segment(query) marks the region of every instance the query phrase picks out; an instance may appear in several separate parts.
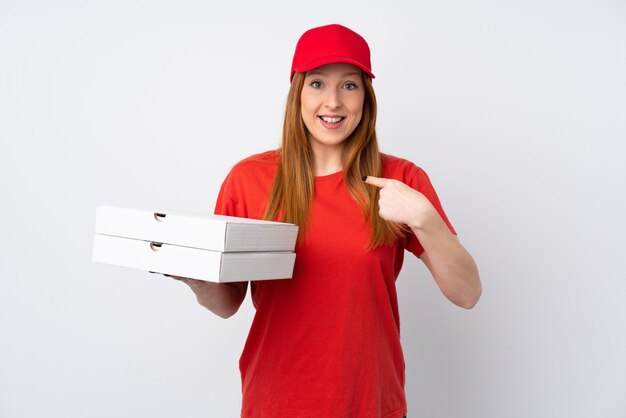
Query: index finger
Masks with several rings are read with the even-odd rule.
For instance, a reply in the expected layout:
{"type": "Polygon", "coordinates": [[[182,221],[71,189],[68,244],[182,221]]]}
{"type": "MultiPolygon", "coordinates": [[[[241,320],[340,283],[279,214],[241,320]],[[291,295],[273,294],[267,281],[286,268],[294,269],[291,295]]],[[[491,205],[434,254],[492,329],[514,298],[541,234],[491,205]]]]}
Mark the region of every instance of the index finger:
{"type": "Polygon", "coordinates": [[[385,187],[387,180],[386,178],[380,178],[372,176],[363,176],[363,179],[365,183],[381,188],[385,187]]]}

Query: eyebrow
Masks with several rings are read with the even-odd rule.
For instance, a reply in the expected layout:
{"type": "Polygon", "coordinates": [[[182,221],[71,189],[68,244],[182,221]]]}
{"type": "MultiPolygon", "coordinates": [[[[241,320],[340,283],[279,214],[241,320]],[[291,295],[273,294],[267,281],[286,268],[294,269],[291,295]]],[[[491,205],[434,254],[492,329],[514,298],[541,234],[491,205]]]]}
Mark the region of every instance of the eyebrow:
{"type": "MultiPolygon", "coordinates": [[[[315,75],[328,76],[328,73],[320,71],[316,71],[314,70],[307,73],[307,77],[310,76],[315,75]]],[[[352,71],[354,72],[347,72],[342,74],[342,77],[344,77],[356,75],[360,75],[361,73],[357,71],[352,71]]]]}

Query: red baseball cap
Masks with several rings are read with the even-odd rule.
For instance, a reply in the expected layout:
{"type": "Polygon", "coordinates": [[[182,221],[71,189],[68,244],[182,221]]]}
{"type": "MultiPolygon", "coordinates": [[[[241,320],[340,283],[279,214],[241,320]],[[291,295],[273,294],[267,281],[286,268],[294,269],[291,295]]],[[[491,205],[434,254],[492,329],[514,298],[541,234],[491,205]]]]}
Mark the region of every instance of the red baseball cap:
{"type": "Polygon", "coordinates": [[[370,49],[364,38],[350,29],[338,24],[332,24],[311,29],[305,32],[300,38],[297,44],[292,63],[290,81],[295,72],[305,72],[329,63],[347,63],[352,64],[360,68],[372,78],[376,78],[371,70],[370,49]]]}

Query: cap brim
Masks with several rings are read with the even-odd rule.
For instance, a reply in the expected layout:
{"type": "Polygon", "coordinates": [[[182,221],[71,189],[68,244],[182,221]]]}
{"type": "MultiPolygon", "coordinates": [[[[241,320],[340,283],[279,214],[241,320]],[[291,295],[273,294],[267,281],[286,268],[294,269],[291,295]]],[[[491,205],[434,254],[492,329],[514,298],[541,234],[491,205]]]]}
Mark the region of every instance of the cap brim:
{"type": "Polygon", "coordinates": [[[309,61],[299,65],[293,69],[291,76],[292,79],[295,72],[306,72],[314,69],[324,65],[335,63],[346,63],[351,64],[356,66],[365,72],[371,79],[375,79],[375,75],[364,66],[360,63],[352,59],[340,56],[329,56],[318,59],[309,61]]]}

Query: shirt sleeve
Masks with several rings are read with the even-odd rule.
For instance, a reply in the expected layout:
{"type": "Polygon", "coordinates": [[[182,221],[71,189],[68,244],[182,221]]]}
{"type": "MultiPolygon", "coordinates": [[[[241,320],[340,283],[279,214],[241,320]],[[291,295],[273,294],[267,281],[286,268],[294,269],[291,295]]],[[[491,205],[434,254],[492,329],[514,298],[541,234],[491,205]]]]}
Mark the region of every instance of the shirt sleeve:
{"type": "Polygon", "coordinates": [[[219,194],[217,196],[217,200],[215,204],[215,215],[239,216],[238,202],[239,200],[236,195],[233,172],[230,171],[222,183],[219,194]]]}
{"type": "Polygon", "coordinates": [[[216,214],[223,215],[241,217],[247,217],[247,213],[244,202],[245,202],[242,188],[237,178],[236,167],[233,167],[222,183],[216,202],[214,213],[216,214]]]}
{"type": "MultiPolygon", "coordinates": [[[[423,194],[431,203],[437,211],[452,233],[456,235],[456,231],[449,220],[442,206],[439,198],[426,172],[422,169],[411,164],[410,168],[407,172],[408,176],[405,180],[406,184],[423,194]]],[[[418,257],[424,252],[424,250],[421,244],[413,232],[409,230],[407,234],[406,249],[418,257]]]]}
{"type": "Polygon", "coordinates": [[[276,169],[276,163],[270,159],[271,155],[265,159],[255,156],[250,157],[239,162],[232,167],[222,184],[217,198],[214,212],[216,214],[255,219],[263,219],[266,205],[270,194],[276,169]]]}

